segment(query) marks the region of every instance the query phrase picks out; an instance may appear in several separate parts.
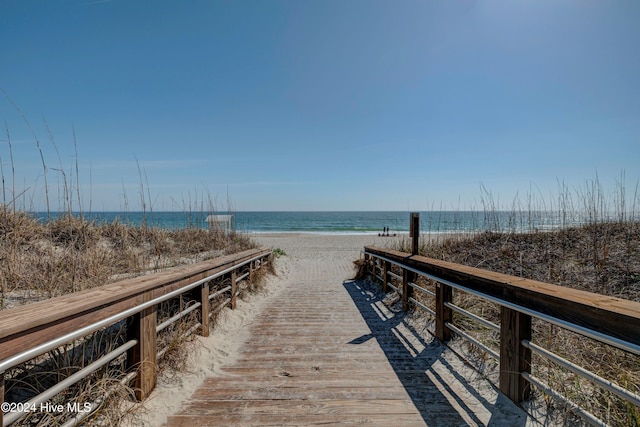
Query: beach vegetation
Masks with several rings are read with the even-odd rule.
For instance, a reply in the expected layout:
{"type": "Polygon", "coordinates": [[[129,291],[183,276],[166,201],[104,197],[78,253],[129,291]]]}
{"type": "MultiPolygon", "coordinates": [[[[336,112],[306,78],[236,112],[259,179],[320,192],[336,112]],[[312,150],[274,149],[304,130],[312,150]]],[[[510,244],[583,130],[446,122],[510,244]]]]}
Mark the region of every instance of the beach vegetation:
{"type": "Polygon", "coordinates": [[[279,248],[275,248],[274,247],[273,252],[274,257],[278,258],[287,255],[285,251],[283,249],[279,248]]]}

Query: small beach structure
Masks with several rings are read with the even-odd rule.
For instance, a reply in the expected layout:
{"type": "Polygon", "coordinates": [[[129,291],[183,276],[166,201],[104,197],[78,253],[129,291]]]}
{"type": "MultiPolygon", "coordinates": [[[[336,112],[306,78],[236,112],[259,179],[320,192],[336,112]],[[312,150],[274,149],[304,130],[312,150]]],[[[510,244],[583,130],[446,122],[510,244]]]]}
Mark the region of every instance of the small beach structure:
{"type": "Polygon", "coordinates": [[[208,216],[205,220],[208,224],[209,230],[219,230],[223,231],[228,234],[234,229],[233,219],[233,215],[227,214],[214,214],[208,216]]]}

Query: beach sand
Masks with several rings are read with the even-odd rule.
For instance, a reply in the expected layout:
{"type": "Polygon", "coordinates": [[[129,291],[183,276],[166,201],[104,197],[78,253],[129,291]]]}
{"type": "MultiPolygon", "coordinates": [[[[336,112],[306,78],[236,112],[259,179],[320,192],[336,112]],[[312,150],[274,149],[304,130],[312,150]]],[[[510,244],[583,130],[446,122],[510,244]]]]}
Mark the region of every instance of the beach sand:
{"type": "Polygon", "coordinates": [[[293,260],[302,259],[312,259],[322,263],[331,260],[348,258],[353,261],[359,259],[360,253],[365,246],[390,247],[401,238],[409,239],[408,234],[386,237],[370,234],[349,235],[333,234],[282,233],[280,234],[260,234],[252,235],[252,239],[261,245],[275,249],[279,248],[285,251],[293,260]]]}
{"type": "MultiPolygon", "coordinates": [[[[266,285],[261,293],[250,295],[245,301],[239,300],[235,311],[225,309],[208,338],[197,337],[189,352],[193,356],[188,371],[168,378],[160,377],[156,388],[129,425],[144,426],[159,426],[166,421],[167,416],[177,412],[207,376],[222,374],[222,367],[231,365],[238,358],[245,342],[250,338],[247,326],[251,325],[259,312],[274,299],[281,298],[287,287],[321,274],[327,280],[343,281],[356,275],[353,262],[361,257],[361,251],[366,244],[381,247],[391,247],[396,239],[409,239],[407,235],[395,237],[380,237],[376,235],[348,235],[288,234],[258,234],[252,237],[260,245],[283,250],[287,254],[276,259],[276,276],[268,276],[266,285]]],[[[483,395],[487,402],[494,402],[499,408],[498,413],[513,414],[518,412],[511,403],[499,398],[493,387],[483,378],[447,350],[443,354],[451,366],[468,378],[471,385],[483,395]]],[[[446,379],[454,384],[458,380],[452,376],[446,379]]]]}

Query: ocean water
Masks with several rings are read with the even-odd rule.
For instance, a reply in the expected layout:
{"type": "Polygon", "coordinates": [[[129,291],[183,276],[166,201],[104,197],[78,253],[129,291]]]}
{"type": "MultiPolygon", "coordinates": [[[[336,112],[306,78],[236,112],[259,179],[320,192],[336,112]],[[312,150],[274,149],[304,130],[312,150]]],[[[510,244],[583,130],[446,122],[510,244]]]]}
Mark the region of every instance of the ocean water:
{"type": "MultiPolygon", "coordinates": [[[[245,233],[292,233],[296,232],[330,234],[378,234],[387,226],[390,233],[409,233],[410,212],[404,211],[326,212],[232,212],[236,230],[245,233]]],[[[571,224],[553,213],[539,212],[482,212],[460,211],[420,211],[420,230],[424,233],[439,233],[493,231],[525,231],[551,229],[571,224]]],[[[107,223],[115,221],[136,226],[146,223],[148,226],[168,229],[197,228],[207,228],[206,219],[209,213],[204,212],[92,212],[83,214],[85,218],[100,223],[107,223]]],[[[58,214],[35,213],[35,216],[42,221],[56,217],[58,214]]]]}

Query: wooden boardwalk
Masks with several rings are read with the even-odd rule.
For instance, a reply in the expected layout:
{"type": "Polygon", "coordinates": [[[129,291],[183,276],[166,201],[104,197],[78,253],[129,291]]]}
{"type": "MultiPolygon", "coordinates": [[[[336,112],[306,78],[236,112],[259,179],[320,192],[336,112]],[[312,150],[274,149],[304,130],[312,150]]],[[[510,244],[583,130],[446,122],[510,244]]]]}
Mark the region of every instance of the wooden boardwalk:
{"type": "Polygon", "coordinates": [[[281,425],[338,425],[367,424],[384,426],[461,425],[525,425],[526,416],[506,399],[499,396],[492,387],[485,385],[470,387],[461,373],[451,371],[452,356],[436,341],[426,342],[407,326],[402,315],[389,311],[378,297],[362,288],[361,284],[344,279],[351,273],[350,262],[335,266],[312,265],[312,260],[292,260],[290,283],[283,292],[271,299],[267,307],[249,327],[251,336],[238,359],[218,376],[207,378],[183,406],[182,410],[167,419],[168,426],[212,426],[227,425],[258,426],[281,425]]]}

